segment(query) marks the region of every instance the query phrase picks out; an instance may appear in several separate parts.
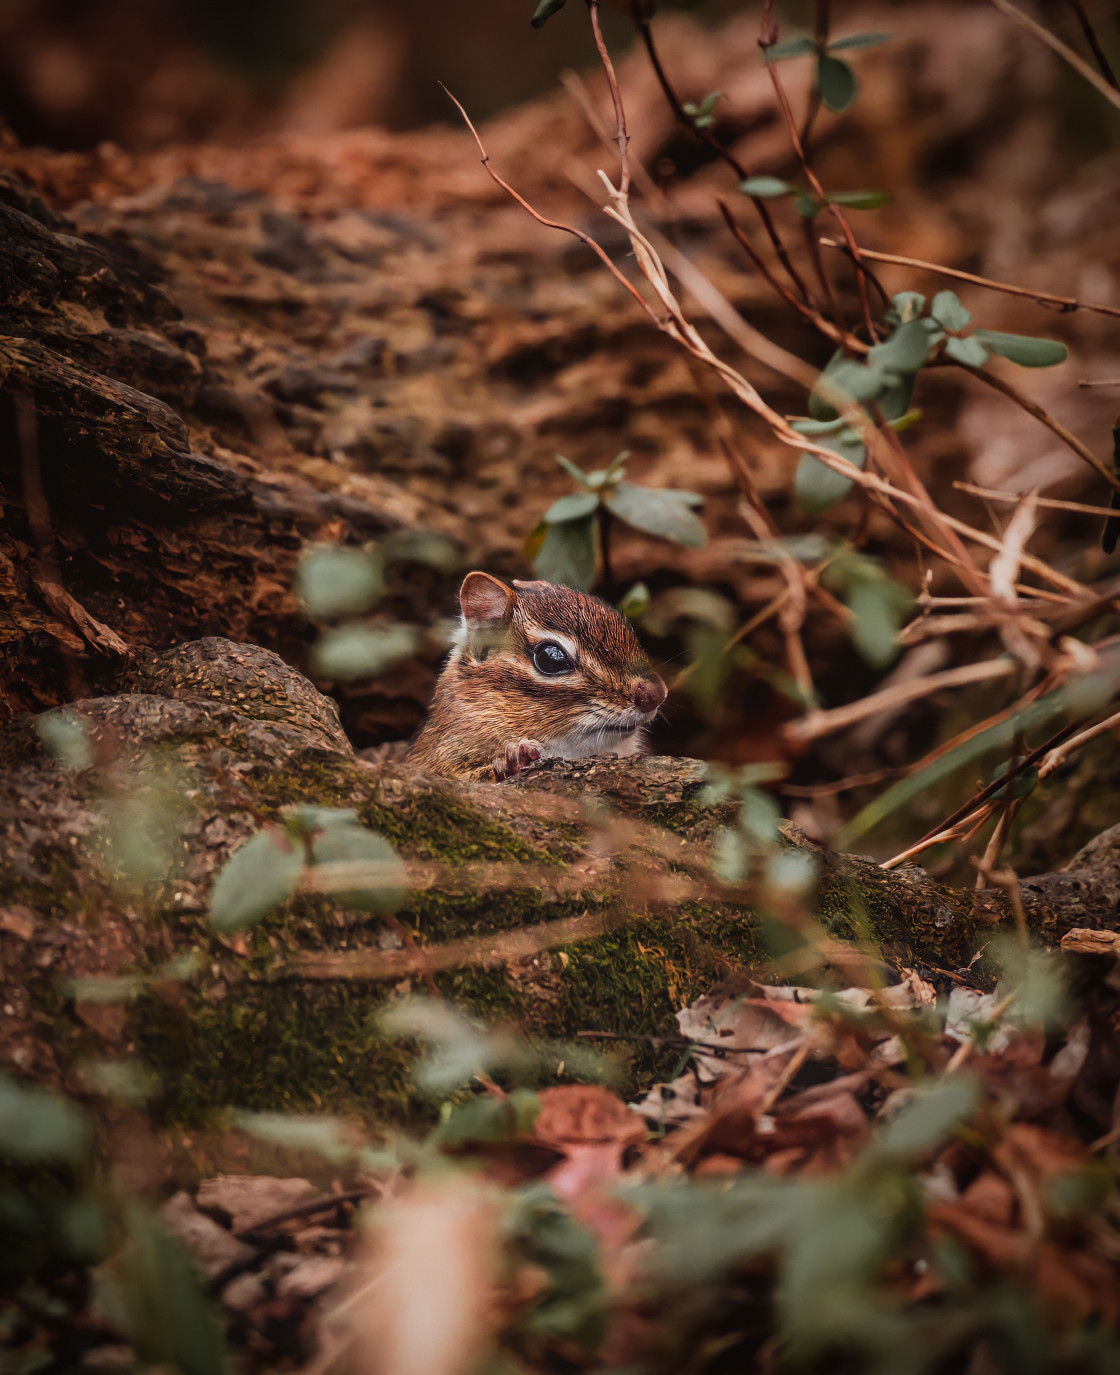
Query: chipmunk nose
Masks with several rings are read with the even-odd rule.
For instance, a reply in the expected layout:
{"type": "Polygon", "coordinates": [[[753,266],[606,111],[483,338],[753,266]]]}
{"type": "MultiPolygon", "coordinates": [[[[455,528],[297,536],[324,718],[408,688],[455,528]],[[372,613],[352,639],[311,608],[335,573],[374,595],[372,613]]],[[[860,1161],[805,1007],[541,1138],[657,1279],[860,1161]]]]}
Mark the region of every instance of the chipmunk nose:
{"type": "Polygon", "coordinates": [[[656,675],[640,681],[633,688],[633,700],[636,707],[643,712],[651,712],[657,710],[665,700],[667,695],[667,689],[662,679],[656,675]]]}

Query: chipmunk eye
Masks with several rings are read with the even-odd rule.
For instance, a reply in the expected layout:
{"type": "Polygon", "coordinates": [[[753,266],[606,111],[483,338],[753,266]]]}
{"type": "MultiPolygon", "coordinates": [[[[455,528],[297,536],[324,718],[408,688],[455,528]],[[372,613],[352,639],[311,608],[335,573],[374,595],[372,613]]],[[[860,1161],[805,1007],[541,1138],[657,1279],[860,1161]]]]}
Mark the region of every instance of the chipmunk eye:
{"type": "Polygon", "coordinates": [[[533,664],[540,673],[548,675],[555,675],[572,672],[574,665],[568,653],[559,645],[553,642],[544,641],[534,647],[532,651],[533,664]]]}

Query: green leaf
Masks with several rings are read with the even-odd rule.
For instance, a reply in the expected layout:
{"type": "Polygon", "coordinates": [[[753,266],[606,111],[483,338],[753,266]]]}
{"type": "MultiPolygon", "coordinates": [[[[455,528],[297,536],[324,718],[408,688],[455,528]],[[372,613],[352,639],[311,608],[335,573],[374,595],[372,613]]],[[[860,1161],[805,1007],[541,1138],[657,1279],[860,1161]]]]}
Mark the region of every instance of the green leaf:
{"type": "Polygon", "coordinates": [[[883,43],[890,40],[893,36],[890,32],[882,31],[877,31],[847,36],[830,42],[828,46],[828,52],[865,48],[883,43]]]}
{"type": "Polygon", "coordinates": [[[552,504],[543,518],[551,525],[584,518],[594,512],[599,503],[599,496],[594,492],[583,491],[571,494],[560,498],[552,504]]]}
{"type": "Polygon", "coordinates": [[[595,546],[595,517],[589,516],[580,521],[569,521],[549,526],[544,540],[534,562],[534,567],[538,577],[546,581],[585,590],[594,582],[597,568],[595,546]]]}
{"type": "Polygon", "coordinates": [[[814,39],[807,37],[801,37],[773,45],[765,50],[764,57],[767,62],[779,61],[806,55],[817,52],[817,45],[814,39]]]}
{"type": "Polygon", "coordinates": [[[707,540],[707,531],[699,517],[690,508],[697,495],[669,489],[651,489],[623,482],[604,495],[604,503],[617,518],[636,529],[693,548],[703,547],[707,540]]]}
{"type": "Polygon", "coordinates": [[[1057,341],[1030,336],[1024,336],[978,328],[973,331],[972,338],[977,339],[991,352],[1000,355],[1021,366],[1034,367],[1047,367],[1063,363],[1068,358],[1068,350],[1065,345],[1057,341]]]}
{"type": "Polygon", "coordinates": [[[296,591],[308,618],[317,621],[332,620],[342,616],[361,614],[376,603],[382,593],[382,575],[378,562],[363,550],[342,546],[321,546],[306,551],[300,561],[296,576],[296,591]]]}
{"type": "Polygon", "coordinates": [[[864,403],[877,399],[889,384],[889,378],[876,366],[860,363],[842,357],[829,363],[817,383],[817,392],[828,407],[835,407],[838,401],[864,403]],[[834,399],[832,394],[835,390],[839,395],[834,399]]]}
{"type": "Polygon", "coordinates": [[[0,1158],[15,1162],[46,1165],[79,1162],[86,1153],[91,1139],[84,1115],[71,1103],[57,1094],[24,1085],[0,1072],[0,1158]]]}
{"type": "Polygon", "coordinates": [[[856,581],[850,588],[846,599],[853,616],[850,633],[854,645],[866,662],[877,668],[886,668],[897,656],[899,647],[898,638],[902,620],[913,602],[909,593],[898,584],[888,579],[856,581]]]}
{"type": "MultiPolygon", "coordinates": [[[[817,515],[844,498],[853,487],[853,480],[833,470],[811,454],[803,452],[795,476],[795,495],[799,505],[806,514],[817,515]]],[[[822,447],[830,449],[860,469],[864,467],[866,456],[864,444],[855,431],[845,426],[836,436],[821,436],[818,440],[822,447]]]]}
{"type": "Polygon", "coordinates": [[[948,356],[959,363],[975,367],[982,367],[988,360],[988,351],[973,337],[949,336],[945,343],[945,351],[948,356]]]}
{"type": "Polygon", "coordinates": [[[530,21],[532,27],[540,28],[554,15],[562,9],[567,0],[540,0],[530,21]]]}
{"type": "Polygon", "coordinates": [[[332,896],[344,907],[369,912],[393,911],[402,903],[406,886],[404,866],[389,841],[380,835],[359,825],[336,825],[322,832],[312,843],[312,860],[314,864],[357,863],[369,866],[369,879],[363,878],[358,888],[331,889],[332,896]]]}
{"type": "Polygon", "coordinates": [[[897,428],[899,420],[908,413],[915,419],[920,417],[920,412],[908,412],[916,381],[916,374],[912,372],[887,374],[887,384],[877,399],[877,403],[884,417],[892,427],[897,428]]]}
{"type": "Polygon", "coordinates": [[[846,424],[842,418],[838,417],[831,420],[818,420],[810,418],[797,418],[791,422],[791,427],[797,432],[809,437],[835,433],[846,424]]]}
{"type": "Polygon", "coordinates": [[[1054,1031],[1068,1019],[1071,1009],[1065,969],[1058,955],[1032,949],[1024,949],[1018,940],[1013,937],[998,942],[995,952],[1003,967],[998,992],[1001,998],[1013,990],[1015,994],[1012,1015],[1017,1022],[1054,1031]]]}
{"type": "Polygon", "coordinates": [[[619,481],[624,474],[624,463],[630,456],[631,451],[627,448],[618,453],[608,466],[603,476],[603,481],[600,485],[612,485],[619,481]]]}
{"type": "Polygon", "coordinates": [[[953,291],[946,290],[936,293],[931,305],[931,316],[936,323],[949,332],[956,333],[968,327],[972,321],[971,315],[953,291]]]}
{"type": "Polygon", "coordinates": [[[814,219],[824,207],[826,203],[812,191],[802,190],[797,193],[795,201],[795,208],[798,214],[804,218],[810,220],[814,219]]]}
{"type": "Polygon", "coordinates": [[[882,207],[892,202],[893,196],[889,193],[877,191],[853,191],[847,192],[830,193],[828,197],[829,203],[848,207],[852,209],[868,210],[882,207]]]}
{"type": "Polygon", "coordinates": [[[919,318],[925,308],[927,298],[921,293],[910,291],[906,291],[895,294],[892,299],[893,305],[893,312],[897,317],[897,324],[904,324],[919,318]]]}
{"type": "Polygon", "coordinates": [[[59,708],[44,713],[34,718],[36,730],[43,745],[56,761],[67,769],[82,770],[90,768],[93,763],[93,752],[86,724],[76,712],[65,708],[59,708]]]}
{"type": "Polygon", "coordinates": [[[873,347],[868,354],[868,364],[887,372],[899,374],[916,373],[928,362],[931,351],[930,336],[920,320],[912,320],[897,327],[884,342],[873,347]]]}
{"type": "Polygon", "coordinates": [[[892,786],[858,813],[837,835],[836,848],[845,849],[885,818],[894,815],[920,795],[929,792],[943,780],[989,751],[1006,747],[1020,734],[1027,735],[1059,716],[1081,719],[1102,711],[1120,691],[1120,669],[1111,667],[1073,678],[1063,687],[1046,694],[1025,708],[969,738],[892,786]]]}
{"type": "Polygon", "coordinates": [[[824,105],[834,113],[844,113],[853,105],[859,91],[859,82],[854,72],[848,64],[840,59],[824,54],[818,58],[817,73],[817,90],[824,105]]]}
{"type": "Polygon", "coordinates": [[[475,1098],[457,1108],[433,1130],[430,1138],[433,1143],[447,1149],[473,1142],[489,1142],[512,1141],[518,1134],[530,1130],[540,1110],[540,1101],[536,1094],[521,1087],[502,1099],[487,1096],[475,1098]]]}
{"type": "Polygon", "coordinates": [[[588,475],[563,455],[558,454],[554,456],[559,465],[578,483],[585,488],[589,486],[589,482],[588,475]]]}
{"type": "Polygon", "coordinates": [[[127,1211],[127,1240],[124,1250],[109,1267],[107,1277],[111,1314],[121,1325],[142,1363],[173,1368],[182,1375],[223,1375],[228,1368],[223,1339],[213,1307],[207,1299],[192,1261],[182,1246],[134,1203],[127,1211]]]}
{"type": "Polygon", "coordinates": [[[360,825],[357,809],[323,807],[311,804],[300,804],[286,809],[284,813],[284,824],[291,834],[300,839],[314,840],[320,832],[360,825]]]}
{"type": "Polygon", "coordinates": [[[973,1111],[979,1102],[979,1093],[975,1081],[966,1076],[958,1075],[946,1079],[931,1089],[914,1091],[913,1096],[888,1123],[875,1149],[877,1155],[893,1160],[906,1161],[922,1155],[940,1145],[957,1125],[973,1111]]]}
{"type": "Polygon", "coordinates": [[[644,582],[637,582],[628,590],[619,603],[619,611],[629,619],[636,619],[644,613],[650,603],[650,591],[644,582]]]}
{"type": "Polygon", "coordinates": [[[710,114],[718,101],[723,95],[723,91],[714,91],[706,95],[700,107],[700,114],[705,115],[710,114]]]}
{"type": "Polygon", "coordinates": [[[424,564],[444,572],[451,572],[460,566],[461,560],[459,547],[454,540],[431,531],[401,529],[382,536],[378,542],[378,553],[388,563],[407,562],[424,564]]]}
{"type": "MultiPolygon", "coordinates": [[[[1013,798],[1017,800],[1030,794],[1039,782],[1039,770],[1036,765],[1032,765],[1018,772],[1010,783],[1013,798]]],[[[1001,777],[1010,766],[1010,761],[1003,761],[989,776],[988,782],[990,783],[1001,777]]],[[[992,794],[990,801],[1002,801],[1007,797],[1008,785],[1005,785],[992,794]]]]}
{"type": "Polygon", "coordinates": [[[340,1118],[238,1110],[232,1115],[235,1125],[255,1138],[298,1154],[316,1154],[332,1164],[343,1164],[355,1156],[354,1146],[347,1138],[351,1131],[351,1126],[340,1118]]]}
{"type": "Polygon", "coordinates": [[[776,177],[764,175],[750,176],[739,183],[739,190],[749,197],[766,199],[786,195],[797,189],[789,183],[776,177]]]}
{"type": "Polygon", "coordinates": [[[252,837],[234,853],[219,872],[211,894],[210,924],[217,931],[227,933],[247,928],[287,901],[295,891],[304,866],[304,851],[279,827],[270,825],[252,837]]]}
{"type": "Polygon", "coordinates": [[[343,625],[324,632],[314,646],[311,657],[313,670],[320,677],[343,681],[378,676],[416,651],[417,633],[408,626],[396,625],[375,629],[359,625],[343,625]]]}

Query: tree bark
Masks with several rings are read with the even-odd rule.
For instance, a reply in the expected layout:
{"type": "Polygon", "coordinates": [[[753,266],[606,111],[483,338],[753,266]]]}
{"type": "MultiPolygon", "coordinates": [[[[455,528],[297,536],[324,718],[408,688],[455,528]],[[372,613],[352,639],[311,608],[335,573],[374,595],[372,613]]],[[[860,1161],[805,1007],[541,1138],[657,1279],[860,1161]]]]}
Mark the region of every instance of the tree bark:
{"type": "MultiPolygon", "coordinates": [[[[64,765],[45,751],[43,718],[16,723],[0,735],[0,940],[3,944],[0,1041],[12,1066],[45,1078],[67,1077],[82,1058],[132,1049],[162,1075],[168,1114],[195,1122],[224,1102],[263,1109],[325,1105],[400,1119],[418,1111],[401,1049],[379,1035],[376,1010],[407,991],[438,990],[480,1017],[560,1042],[588,1029],[630,1037],[622,1068],[637,1078],[663,1069],[650,1039],[672,1031],[674,1011],[727,974],[768,961],[750,890],[720,884],[710,872],[711,837],[731,818],[727,806],[704,803],[704,766],[693,760],[658,758],[551,763],[498,785],[431,777],[398,762],[371,764],[352,753],[334,704],[271,652],[210,638],[164,652],[134,651],[107,696],[74,703],[69,710],[86,733],[86,751],[64,765]],[[299,895],[246,933],[218,936],[207,925],[209,892],[217,869],[244,839],[292,805],[354,808],[364,825],[390,838],[405,862],[408,893],[393,919],[348,909],[323,892],[323,871],[311,870],[299,895]]],[[[945,888],[916,870],[884,871],[868,860],[825,852],[792,833],[784,842],[811,855],[818,875],[812,906],[837,941],[856,936],[876,943],[888,965],[960,977],[980,947],[1013,921],[1006,893],[945,888]]],[[[1041,943],[1055,945],[1069,927],[1113,929],[1120,890],[1120,827],[1087,845],[1066,870],[1022,882],[1026,922],[1041,943]]]]}

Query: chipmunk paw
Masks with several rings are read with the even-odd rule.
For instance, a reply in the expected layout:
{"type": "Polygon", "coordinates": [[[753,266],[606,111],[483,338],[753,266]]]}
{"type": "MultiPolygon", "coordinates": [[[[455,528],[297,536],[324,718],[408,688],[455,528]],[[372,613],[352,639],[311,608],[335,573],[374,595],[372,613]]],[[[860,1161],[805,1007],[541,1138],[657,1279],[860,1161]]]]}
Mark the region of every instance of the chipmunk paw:
{"type": "Polygon", "coordinates": [[[505,748],[504,756],[499,756],[494,759],[492,767],[495,781],[501,781],[515,775],[532,764],[540,760],[542,756],[541,746],[535,741],[523,738],[518,742],[510,742],[505,748]]]}

